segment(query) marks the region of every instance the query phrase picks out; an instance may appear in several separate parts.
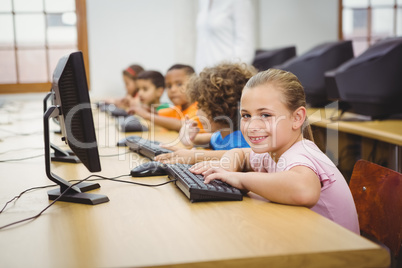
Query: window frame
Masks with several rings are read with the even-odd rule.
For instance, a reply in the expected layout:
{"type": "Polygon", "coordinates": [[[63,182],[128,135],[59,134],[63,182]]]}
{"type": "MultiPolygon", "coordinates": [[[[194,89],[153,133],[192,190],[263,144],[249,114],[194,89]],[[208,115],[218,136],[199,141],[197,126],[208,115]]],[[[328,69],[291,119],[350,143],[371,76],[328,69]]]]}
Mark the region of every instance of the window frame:
{"type": "MultiPolygon", "coordinates": [[[[88,45],[87,25],[86,10],[86,0],[75,0],[77,21],[76,23],[77,31],[77,46],[78,50],[82,51],[84,60],[85,68],[88,84],[88,88],[90,88],[89,81],[89,68],[88,45]]],[[[8,94],[29,93],[46,92],[50,91],[51,87],[51,82],[47,82],[45,83],[24,83],[4,84],[0,84],[0,94],[8,94]]],[[[14,47],[14,51],[19,48],[14,47]]],[[[16,62],[16,63],[18,67],[18,62],[16,62]]]]}
{"type": "MultiPolygon", "coordinates": [[[[373,44],[373,40],[376,40],[376,37],[372,33],[372,18],[373,10],[379,8],[383,8],[383,5],[379,6],[373,6],[370,0],[368,0],[368,4],[366,8],[367,12],[367,28],[366,37],[360,38],[362,37],[352,38],[351,41],[354,42],[355,40],[361,42],[363,38],[366,38],[365,42],[367,43],[367,47],[369,47],[373,44]]],[[[338,40],[344,40],[343,27],[343,11],[344,9],[343,0],[338,0],[338,40]]],[[[397,0],[395,0],[392,6],[394,14],[393,20],[393,24],[392,35],[387,37],[396,37],[398,31],[397,26],[398,28],[397,21],[398,23],[397,11],[402,8],[401,4],[399,4],[397,0]]],[[[385,6],[389,7],[388,5],[385,6]]]]}

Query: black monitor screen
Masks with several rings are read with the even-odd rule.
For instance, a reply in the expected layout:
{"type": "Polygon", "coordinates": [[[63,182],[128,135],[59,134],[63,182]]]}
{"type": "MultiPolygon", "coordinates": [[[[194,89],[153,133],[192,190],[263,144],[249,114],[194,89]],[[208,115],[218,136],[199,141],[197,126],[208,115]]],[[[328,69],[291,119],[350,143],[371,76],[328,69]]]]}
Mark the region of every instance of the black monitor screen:
{"type": "Polygon", "coordinates": [[[354,57],[353,49],[351,41],[337,41],[335,42],[328,42],[315,47],[300,56],[293,58],[278,66],[275,66],[275,68],[286,70],[291,72],[297,76],[305,89],[306,99],[307,103],[313,106],[319,107],[329,103],[326,87],[325,78],[325,72],[336,68],[348,60],[354,57]]]}
{"type": "Polygon", "coordinates": [[[257,52],[252,64],[252,65],[260,71],[263,71],[268,69],[274,66],[279,65],[292,58],[296,56],[296,47],[294,46],[289,46],[291,47],[286,47],[267,50],[260,50],[257,52]]]}
{"type": "Polygon", "coordinates": [[[69,146],[73,152],[86,167],[90,172],[97,172],[101,170],[100,162],[91,107],[84,64],[82,52],[74,52],[60,59],[54,72],[53,77],[52,89],[45,99],[44,104],[45,111],[44,116],[45,159],[47,177],[58,184],[60,188],[48,192],[49,199],[70,202],[89,204],[95,205],[109,201],[106,196],[97,194],[83,193],[100,187],[98,183],[87,183],[82,182],[74,185],[51,172],[51,160],[49,132],[49,120],[52,118],[58,118],[62,134],[62,138],[69,146]],[[47,108],[46,101],[51,95],[53,98],[52,106],[47,108]]]}
{"type": "Polygon", "coordinates": [[[388,38],[375,43],[359,56],[345,63],[335,70],[336,71],[332,74],[335,78],[339,94],[340,100],[345,102],[351,105],[353,112],[364,115],[371,116],[374,118],[385,118],[391,115],[402,113],[402,107],[401,103],[402,97],[402,37],[388,38]]]}
{"type": "Polygon", "coordinates": [[[92,172],[96,172],[101,170],[92,114],[83,59],[81,52],[76,52],[60,59],[53,75],[53,80],[52,89],[55,93],[54,104],[61,107],[61,112],[59,118],[62,134],[71,149],[87,168],[92,172]]]}

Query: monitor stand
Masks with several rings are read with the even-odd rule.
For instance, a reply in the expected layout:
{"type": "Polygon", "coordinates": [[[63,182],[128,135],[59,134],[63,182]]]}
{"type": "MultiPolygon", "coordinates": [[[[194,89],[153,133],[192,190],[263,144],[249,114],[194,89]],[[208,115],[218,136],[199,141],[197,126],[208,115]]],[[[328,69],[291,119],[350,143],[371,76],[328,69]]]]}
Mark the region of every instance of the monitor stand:
{"type": "Polygon", "coordinates": [[[55,152],[51,154],[51,160],[54,161],[60,162],[77,163],[81,163],[81,162],[77,156],[70,150],[64,150],[55,145],[51,143],[50,144],[51,147],[54,151],[55,152]]]}
{"type": "MultiPolygon", "coordinates": [[[[75,163],[81,163],[81,162],[77,156],[70,150],[64,150],[51,143],[50,144],[51,148],[55,151],[51,155],[51,160],[54,161],[60,162],[75,163]]],[[[48,104],[48,100],[49,100],[53,93],[49,92],[45,97],[43,102],[44,112],[45,113],[46,113],[48,104]]],[[[61,129],[57,130],[55,130],[54,133],[61,134],[61,129]]],[[[54,119],[57,116],[53,117],[53,120],[58,123],[58,121],[54,119]]]]}
{"type": "Polygon", "coordinates": [[[104,195],[85,193],[84,192],[95,189],[100,188],[100,185],[97,183],[81,183],[74,185],[63,179],[55,174],[51,172],[51,156],[50,149],[51,147],[49,139],[49,119],[58,116],[60,112],[56,106],[51,106],[44,114],[44,137],[45,159],[45,164],[46,174],[49,179],[59,185],[61,187],[58,189],[48,191],[48,195],[50,200],[54,200],[58,197],[58,201],[63,201],[77,203],[94,205],[107,202],[109,201],[108,197],[104,195]]]}

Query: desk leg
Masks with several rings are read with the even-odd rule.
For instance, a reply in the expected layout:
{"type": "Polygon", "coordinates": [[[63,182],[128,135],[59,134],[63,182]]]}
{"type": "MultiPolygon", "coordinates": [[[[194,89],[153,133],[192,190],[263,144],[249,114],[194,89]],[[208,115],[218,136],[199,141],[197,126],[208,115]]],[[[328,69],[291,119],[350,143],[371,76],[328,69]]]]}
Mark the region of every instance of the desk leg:
{"type": "Polygon", "coordinates": [[[392,145],[392,149],[390,154],[389,155],[389,168],[390,168],[400,173],[402,173],[402,158],[401,160],[402,152],[402,147],[397,145],[392,145]]]}

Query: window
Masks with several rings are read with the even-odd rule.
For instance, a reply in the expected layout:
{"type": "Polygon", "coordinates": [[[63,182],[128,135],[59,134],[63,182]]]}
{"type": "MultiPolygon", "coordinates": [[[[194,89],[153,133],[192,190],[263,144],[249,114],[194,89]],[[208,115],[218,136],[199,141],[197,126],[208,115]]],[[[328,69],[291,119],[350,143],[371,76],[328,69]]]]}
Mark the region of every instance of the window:
{"type": "Polygon", "coordinates": [[[53,70],[61,57],[71,52],[79,50],[83,52],[87,75],[88,75],[88,53],[86,19],[86,5],[84,0],[0,0],[0,93],[46,92],[50,90],[53,70]]]}
{"type": "Polygon", "coordinates": [[[377,41],[384,38],[389,37],[402,36],[402,0],[340,0],[340,19],[341,23],[340,30],[340,39],[345,40],[353,40],[355,55],[359,55],[371,45],[377,41]]]}

